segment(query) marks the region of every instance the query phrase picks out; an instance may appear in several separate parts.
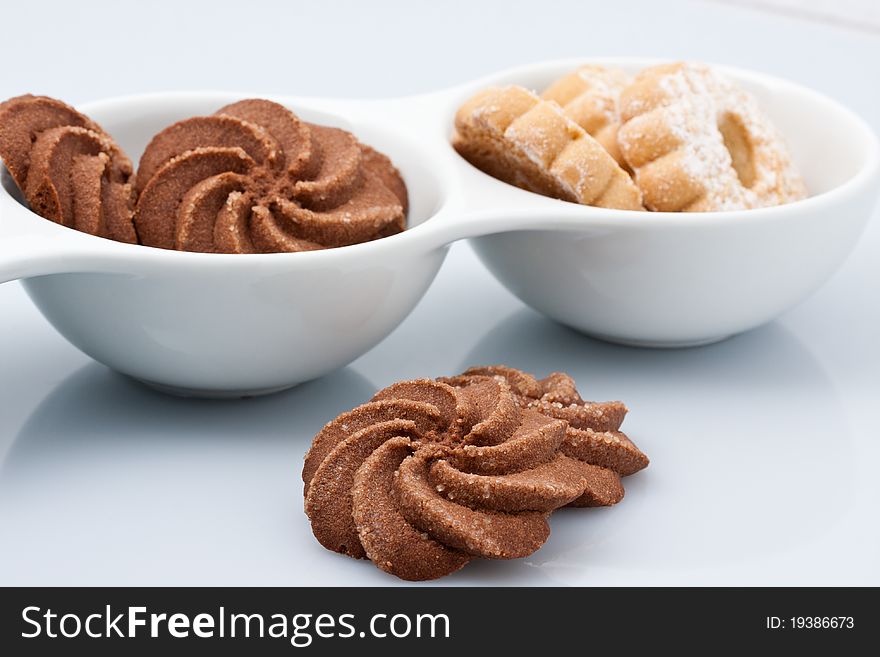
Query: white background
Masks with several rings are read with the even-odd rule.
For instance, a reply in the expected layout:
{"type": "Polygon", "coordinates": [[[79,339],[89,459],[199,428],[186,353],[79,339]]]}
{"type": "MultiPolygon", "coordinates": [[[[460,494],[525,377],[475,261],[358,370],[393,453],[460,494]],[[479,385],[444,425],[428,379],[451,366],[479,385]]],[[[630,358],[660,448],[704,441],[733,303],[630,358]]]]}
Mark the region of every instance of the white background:
{"type": "MultiPolygon", "coordinates": [[[[764,328],[708,348],[655,352],[613,346],[582,337],[531,312],[493,280],[464,243],[455,246],[429,294],[400,328],[374,350],[335,374],[273,397],[233,402],[183,400],[162,396],[94,364],[53,332],[16,283],[0,286],[0,584],[243,584],[266,585],[396,584],[371,565],[328,553],[313,540],[301,508],[300,462],[313,434],[332,416],[367,399],[375,389],[401,378],[450,374],[471,364],[504,362],[542,375],[557,368],[574,373],[586,397],[624,399],[632,409],[624,428],[652,458],[651,468],[627,481],[627,498],[612,510],[567,510],[553,516],[551,541],[528,560],[473,563],[444,584],[880,584],[880,440],[880,302],[880,227],[875,219],[843,269],[811,299],[764,328]]],[[[432,90],[515,64],[568,56],[636,55],[707,60],[766,71],[806,84],[841,100],[880,129],[880,27],[857,13],[827,21],[782,9],[768,12],[735,4],[692,2],[327,2],[321,3],[215,2],[152,2],[4,3],[0,19],[5,66],[0,81],[0,98],[33,91],[75,103],[114,95],[176,89],[221,89],[283,94],[380,97],[432,90]]],[[[815,126],[833,140],[833,126],[815,126]]]]}

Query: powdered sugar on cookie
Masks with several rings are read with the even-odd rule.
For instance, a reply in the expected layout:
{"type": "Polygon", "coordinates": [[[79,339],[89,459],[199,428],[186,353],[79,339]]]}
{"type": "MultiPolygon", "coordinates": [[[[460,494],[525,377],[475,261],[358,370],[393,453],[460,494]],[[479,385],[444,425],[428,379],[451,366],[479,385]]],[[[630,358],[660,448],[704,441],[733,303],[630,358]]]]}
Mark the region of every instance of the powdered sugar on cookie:
{"type": "Polygon", "coordinates": [[[649,209],[671,211],[703,211],[747,209],[781,204],[804,198],[807,191],[794,166],[780,135],[761,111],[755,98],[708,67],[702,65],[679,63],[654,67],[642,71],[622,95],[621,114],[624,122],[618,137],[623,156],[633,169],[649,209]]]}

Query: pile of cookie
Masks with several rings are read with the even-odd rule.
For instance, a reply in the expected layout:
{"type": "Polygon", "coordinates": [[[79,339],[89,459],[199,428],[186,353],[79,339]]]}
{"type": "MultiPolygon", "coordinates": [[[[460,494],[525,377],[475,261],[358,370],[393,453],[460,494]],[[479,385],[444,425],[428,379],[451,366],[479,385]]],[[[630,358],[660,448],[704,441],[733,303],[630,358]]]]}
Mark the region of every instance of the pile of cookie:
{"type": "Polygon", "coordinates": [[[405,183],[390,159],[342,129],[305,122],[284,106],[262,98],[245,99],[225,106],[210,115],[193,117],[176,122],[155,135],[146,148],[135,173],[131,160],[100,125],[60,100],[27,94],[0,103],[0,157],[33,211],[46,219],[99,237],[158,248],[211,253],[263,253],[308,251],[367,242],[404,231],[409,200],[405,183]]]}
{"type": "Polygon", "coordinates": [[[623,402],[585,402],[568,374],[554,373],[540,380],[527,373],[504,366],[472,368],[457,377],[403,381],[381,390],[368,402],[331,420],[315,437],[303,465],[305,507],[314,535],[325,548],[356,558],[370,558],[380,569],[406,580],[434,579],[452,573],[475,558],[510,559],[529,556],[549,538],[548,514],[563,506],[588,507],[616,505],[624,496],[621,478],[647,467],[648,459],[619,428],[627,411],[623,402]]]}
{"type": "Polygon", "coordinates": [[[550,84],[540,95],[520,86],[492,87],[481,91],[461,105],[455,117],[454,147],[468,161],[490,175],[527,190],[571,202],[616,209],[685,212],[741,210],[779,205],[806,198],[806,188],[779,133],[761,109],[755,97],[707,65],[680,62],[649,67],[632,76],[621,70],[594,65],[583,66],[550,84]]]}

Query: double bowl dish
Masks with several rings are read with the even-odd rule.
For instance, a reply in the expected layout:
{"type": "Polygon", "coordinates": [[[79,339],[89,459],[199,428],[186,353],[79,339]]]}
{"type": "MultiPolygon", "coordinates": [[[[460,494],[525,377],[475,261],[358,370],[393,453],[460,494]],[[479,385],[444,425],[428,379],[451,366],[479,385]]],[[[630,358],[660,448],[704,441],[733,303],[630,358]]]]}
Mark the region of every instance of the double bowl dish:
{"type": "MultiPolygon", "coordinates": [[[[634,212],[582,206],[532,194],[491,178],[460,158],[450,145],[454,113],[463,101],[485,86],[513,83],[540,89],[586,60],[549,62],[510,70],[440,92],[405,98],[369,101],[271,96],[306,120],[343,127],[390,156],[403,174],[411,196],[408,231],[372,242],[314,252],[234,255],[179,252],[114,242],[59,226],[30,213],[5,170],[0,191],[0,282],[19,279],[39,310],[66,339],[100,363],[166,391],[203,396],[238,396],[268,393],[314,378],[347,364],[380,342],[408,315],[432,283],[452,242],[469,238],[483,263],[510,291],[539,312],[590,335],[626,344],[673,347],[709,343],[763,324],[805,298],[836,270],[851,250],[872,213],[880,186],[880,146],[865,122],[833,100],[801,86],[761,74],[728,68],[720,69],[753,94],[783,132],[811,193],[809,199],[782,206],[746,211],[699,213],[634,212]]],[[[141,153],[151,135],[174,121],[210,112],[245,95],[230,93],[169,93],[97,101],[78,108],[101,124],[128,153],[141,153]]],[[[637,59],[589,59],[634,72],[657,62],[637,59]]]]}

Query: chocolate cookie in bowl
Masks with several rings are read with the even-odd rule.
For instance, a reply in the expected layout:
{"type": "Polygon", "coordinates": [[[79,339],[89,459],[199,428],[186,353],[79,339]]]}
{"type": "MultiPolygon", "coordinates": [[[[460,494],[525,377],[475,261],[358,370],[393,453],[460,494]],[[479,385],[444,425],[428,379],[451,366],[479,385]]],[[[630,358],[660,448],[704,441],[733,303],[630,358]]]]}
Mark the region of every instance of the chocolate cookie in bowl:
{"type": "Polygon", "coordinates": [[[528,556],[542,546],[551,534],[547,516],[562,506],[610,506],[620,501],[625,493],[620,478],[647,467],[649,459],[619,430],[627,409],[621,402],[591,402],[582,400],[571,378],[558,372],[540,380],[518,370],[497,366],[471,369],[456,377],[398,382],[378,392],[369,402],[337,417],[316,434],[303,466],[305,509],[316,537],[326,548],[357,558],[368,558],[383,570],[406,580],[434,579],[456,571],[473,558],[510,559],[528,556]]]}
{"type": "Polygon", "coordinates": [[[11,176],[34,212],[56,223],[95,235],[123,242],[136,243],[137,239],[132,221],[134,199],[132,163],[110,136],[96,123],[65,103],[49,97],[26,94],[0,103],[0,156],[11,176]]]}
{"type": "Polygon", "coordinates": [[[306,123],[285,107],[267,100],[249,99],[223,107],[212,116],[196,117],[176,123],[155,136],[145,150],[138,171],[138,200],[134,219],[141,241],[146,245],[194,251],[241,253],[306,251],[365,242],[404,230],[408,196],[402,179],[388,158],[359,142],[349,131],[306,123]],[[176,216],[176,222],[168,222],[168,216],[176,216]]]}
{"type": "Polygon", "coordinates": [[[309,251],[367,242],[405,230],[408,204],[407,187],[392,161],[345,130],[304,122],[283,105],[263,99],[246,99],[223,107],[212,115],[189,118],[169,126],[153,137],[140,159],[136,176],[129,158],[94,121],[60,101],[46,97],[25,95],[0,103],[0,155],[33,211],[54,222],[101,237],[166,249],[213,253],[263,253],[309,251]]]}

